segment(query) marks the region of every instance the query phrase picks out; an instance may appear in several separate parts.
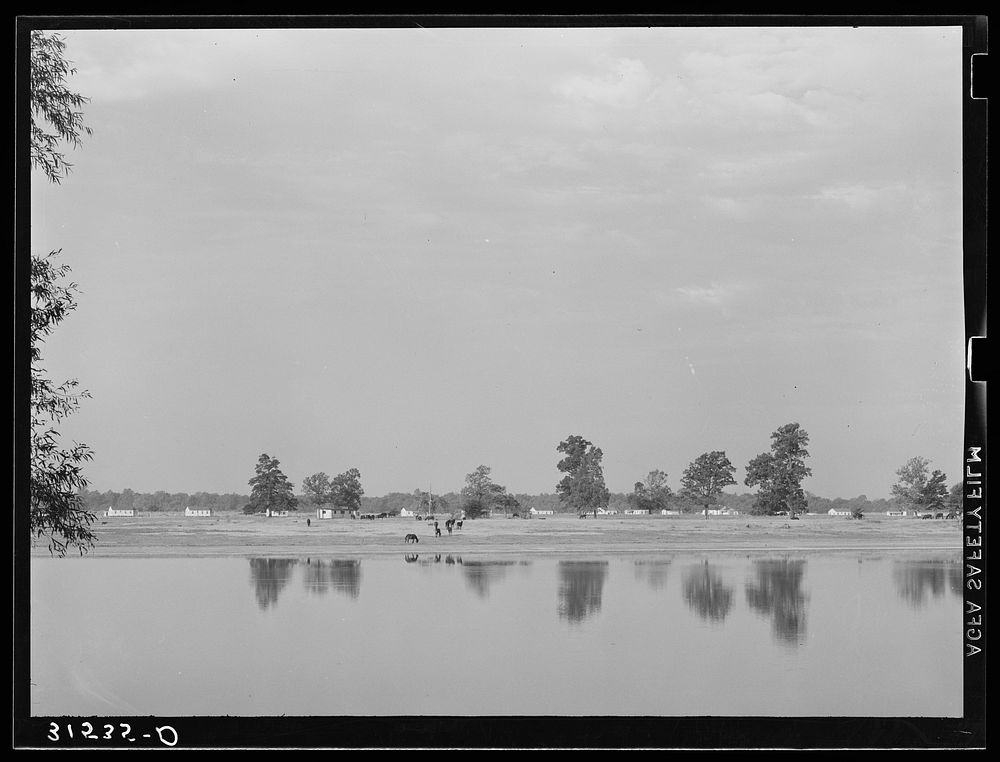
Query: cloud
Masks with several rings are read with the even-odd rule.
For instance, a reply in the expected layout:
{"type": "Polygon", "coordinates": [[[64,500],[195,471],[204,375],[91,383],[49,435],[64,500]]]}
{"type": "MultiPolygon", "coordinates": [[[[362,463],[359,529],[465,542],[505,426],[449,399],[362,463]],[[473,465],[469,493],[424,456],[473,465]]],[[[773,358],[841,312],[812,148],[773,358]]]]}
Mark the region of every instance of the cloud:
{"type": "Polygon", "coordinates": [[[609,59],[604,61],[611,66],[612,71],[601,76],[572,76],[559,83],[555,89],[558,94],[576,103],[590,104],[617,109],[626,109],[633,108],[643,102],[652,90],[653,82],[652,75],[641,61],[627,58],[609,59]]]}

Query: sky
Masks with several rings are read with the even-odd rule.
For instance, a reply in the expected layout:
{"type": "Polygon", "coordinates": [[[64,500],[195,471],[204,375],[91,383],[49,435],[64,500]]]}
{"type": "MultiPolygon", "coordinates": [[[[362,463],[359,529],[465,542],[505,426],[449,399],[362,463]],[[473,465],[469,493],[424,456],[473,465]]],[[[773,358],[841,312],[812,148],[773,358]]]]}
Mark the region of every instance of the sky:
{"type": "Polygon", "coordinates": [[[80,288],[79,305],[43,348],[52,378],[76,378],[92,395],[60,430],[95,450],[87,471],[93,490],[246,493],[260,453],[275,457],[297,490],[307,475],[359,469],[366,494],[457,490],[480,463],[512,493],[555,492],[559,442],[576,433],[601,448],[608,489],[622,493],[657,468],[676,491],[684,468],[704,451],[725,450],[742,486],[747,461],[769,449],[773,430],[796,421],[810,434],[807,491],[826,497],[888,497],[899,466],[918,454],[958,482],[963,448],[964,358],[962,267],[961,27],[454,28],[69,30],[61,33],[76,71],[69,87],[90,98],[83,119],[94,133],[68,155],[74,170],[59,186],[31,174],[31,251],[59,250],[80,288]]]}

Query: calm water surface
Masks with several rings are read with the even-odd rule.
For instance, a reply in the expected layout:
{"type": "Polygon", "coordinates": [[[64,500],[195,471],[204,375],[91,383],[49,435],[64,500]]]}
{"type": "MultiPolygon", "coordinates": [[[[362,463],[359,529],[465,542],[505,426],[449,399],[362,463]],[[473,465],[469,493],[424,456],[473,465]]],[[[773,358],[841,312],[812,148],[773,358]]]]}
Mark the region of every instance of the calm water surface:
{"type": "Polygon", "coordinates": [[[962,566],[958,553],[725,555],[683,554],[641,558],[614,556],[583,559],[462,557],[421,553],[378,558],[32,559],[31,694],[32,715],[499,715],[962,716],[962,566]]]}

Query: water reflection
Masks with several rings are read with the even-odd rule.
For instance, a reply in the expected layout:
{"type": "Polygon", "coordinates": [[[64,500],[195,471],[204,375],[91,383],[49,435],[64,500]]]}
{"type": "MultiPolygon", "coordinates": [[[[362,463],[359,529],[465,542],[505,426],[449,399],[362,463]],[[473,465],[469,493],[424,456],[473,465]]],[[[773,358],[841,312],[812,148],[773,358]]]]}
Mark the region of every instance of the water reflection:
{"type": "Polygon", "coordinates": [[[481,598],[488,598],[490,586],[495,582],[503,579],[506,575],[509,567],[514,566],[516,562],[509,560],[492,561],[480,560],[462,562],[460,558],[458,562],[462,564],[462,573],[468,587],[472,590],[481,598]]]}
{"type": "Polygon", "coordinates": [[[608,561],[560,561],[558,566],[560,579],[558,613],[563,618],[576,623],[600,611],[603,586],[607,575],[608,561]]]}
{"type": "Polygon", "coordinates": [[[647,583],[654,589],[662,589],[666,584],[667,578],[667,574],[670,568],[671,560],[656,559],[658,560],[636,560],[634,565],[635,575],[636,579],[647,583]]]}
{"type": "Polygon", "coordinates": [[[759,614],[771,617],[772,633],[778,641],[797,645],[805,631],[806,619],[805,609],[806,597],[801,590],[802,579],[805,571],[805,560],[775,559],[764,559],[752,562],[756,580],[747,583],[745,592],[748,605],[759,614]]]}
{"type": "Polygon", "coordinates": [[[702,564],[695,565],[686,570],[682,581],[684,598],[688,605],[704,619],[716,622],[722,622],[728,614],[732,606],[733,598],[733,588],[723,583],[721,576],[706,559],[702,564]]]}
{"type": "Polygon", "coordinates": [[[943,596],[946,590],[957,596],[962,596],[962,565],[958,563],[929,560],[906,560],[894,562],[893,576],[897,594],[912,607],[922,607],[929,598],[943,596]]]}
{"type": "Polygon", "coordinates": [[[305,567],[304,582],[306,589],[313,593],[324,594],[333,589],[356,599],[360,593],[361,571],[361,561],[356,559],[335,559],[326,561],[309,559],[305,567]]]}
{"type": "Polygon", "coordinates": [[[251,581],[254,587],[258,605],[260,609],[265,610],[276,603],[280,593],[291,579],[293,568],[297,564],[297,559],[249,558],[251,581]]]}

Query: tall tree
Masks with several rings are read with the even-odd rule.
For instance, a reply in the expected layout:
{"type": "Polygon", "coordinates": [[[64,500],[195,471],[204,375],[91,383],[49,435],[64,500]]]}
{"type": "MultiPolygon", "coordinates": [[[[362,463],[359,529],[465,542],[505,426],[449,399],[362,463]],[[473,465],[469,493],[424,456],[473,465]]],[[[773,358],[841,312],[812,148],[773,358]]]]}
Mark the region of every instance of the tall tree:
{"type": "Polygon", "coordinates": [[[559,471],[566,474],[555,488],[563,504],[582,514],[593,511],[608,504],[610,494],[605,485],[601,463],[603,456],[603,451],[581,436],[571,435],[557,446],[557,451],[566,456],[556,465],[559,471]]]}
{"type": "Polygon", "coordinates": [[[461,492],[463,500],[462,507],[469,518],[476,518],[489,513],[491,509],[502,497],[506,492],[503,486],[494,483],[491,477],[491,468],[481,464],[472,472],[466,475],[466,483],[461,492]]]}
{"type": "Polygon", "coordinates": [[[747,467],[746,485],[760,487],[753,507],[756,513],[772,514],[786,510],[791,516],[807,508],[807,500],[801,485],[802,480],[811,474],[811,469],[805,465],[805,458],[809,456],[806,446],[810,436],[796,423],[788,423],[771,434],[771,452],[760,454],[750,461],[747,467]]]}
{"type": "MultiPolygon", "coordinates": [[[[56,264],[59,250],[30,257],[30,424],[29,531],[36,537],[47,536],[49,552],[62,556],[72,547],[78,548],[81,554],[92,547],[96,538],[89,527],[95,519],[81,495],[89,483],[83,474],[83,465],[94,457],[88,445],[74,442],[69,448],[62,446],[57,426],[79,408],[80,400],[91,396],[73,379],[57,384],[47,377],[42,361],[41,348],[46,339],[76,306],[77,284],[66,282],[70,266],[56,264]]],[[[82,133],[91,134],[91,128],[84,126],[80,109],[87,99],[67,88],[67,78],[75,72],[65,57],[65,43],[57,34],[48,35],[36,30],[30,33],[30,162],[32,168],[41,170],[50,182],[58,184],[71,168],[60,149],[62,141],[76,147],[80,145],[82,133]]]]}
{"type": "Polygon", "coordinates": [[[703,513],[707,519],[710,504],[715,504],[725,487],[736,484],[734,477],[735,469],[723,451],[714,451],[701,454],[685,469],[682,478],[682,494],[705,508],[703,513]]]}
{"type": "Polygon", "coordinates": [[[896,471],[898,479],[891,489],[892,495],[900,502],[915,510],[939,510],[945,508],[949,501],[949,494],[944,473],[937,469],[930,471],[930,460],[917,456],[910,459],[896,471]]]}
{"type": "Polygon", "coordinates": [[[293,486],[281,470],[280,463],[276,458],[272,458],[265,453],[260,456],[255,467],[255,476],[248,481],[251,488],[250,502],[244,510],[249,513],[258,513],[270,510],[297,510],[297,500],[293,493],[293,486]]]}
{"type": "Polygon", "coordinates": [[[361,482],[361,474],[357,468],[351,468],[333,478],[330,485],[330,491],[334,504],[341,507],[346,507],[353,511],[359,511],[364,491],[361,482]]]}
{"type": "Polygon", "coordinates": [[[330,479],[325,472],[318,472],[318,473],[305,477],[302,483],[302,490],[303,494],[309,503],[316,505],[331,502],[331,484],[330,479]]]}
{"type": "Polygon", "coordinates": [[[652,514],[657,513],[667,508],[669,500],[673,493],[667,483],[668,474],[661,470],[655,469],[649,473],[644,481],[637,481],[634,486],[633,492],[628,496],[628,500],[635,508],[648,511],[652,514]]]}

